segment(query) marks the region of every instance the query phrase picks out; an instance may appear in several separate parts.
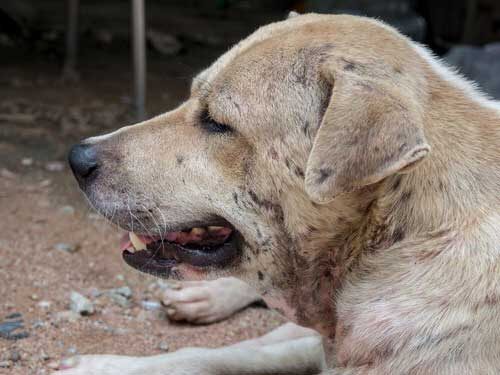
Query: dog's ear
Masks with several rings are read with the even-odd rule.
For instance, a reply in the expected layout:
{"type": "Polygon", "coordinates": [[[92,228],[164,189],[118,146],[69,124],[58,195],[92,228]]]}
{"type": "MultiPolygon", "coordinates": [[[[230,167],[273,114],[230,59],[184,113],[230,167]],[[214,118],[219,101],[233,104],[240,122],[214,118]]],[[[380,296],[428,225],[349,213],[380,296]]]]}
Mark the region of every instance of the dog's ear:
{"type": "Polygon", "coordinates": [[[331,93],[307,163],[305,179],[305,190],[312,200],[319,203],[327,203],[340,194],[356,190],[361,187],[375,183],[396,172],[408,169],[424,158],[430,150],[423,132],[423,115],[414,90],[407,85],[395,81],[390,77],[357,73],[353,63],[336,68],[333,64],[322,66],[321,76],[328,81],[331,87],[331,93]]]}

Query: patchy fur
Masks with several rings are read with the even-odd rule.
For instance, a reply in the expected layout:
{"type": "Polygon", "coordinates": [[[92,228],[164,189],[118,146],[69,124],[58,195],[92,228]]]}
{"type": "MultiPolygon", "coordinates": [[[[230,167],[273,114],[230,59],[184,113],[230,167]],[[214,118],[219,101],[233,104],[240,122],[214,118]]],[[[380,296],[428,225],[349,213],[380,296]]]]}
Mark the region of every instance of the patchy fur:
{"type": "MultiPolygon", "coordinates": [[[[229,267],[204,273],[208,279],[231,274],[244,280],[267,296],[283,296],[297,311],[298,320],[335,339],[337,366],[325,373],[343,375],[500,374],[500,107],[444,66],[424,49],[385,24],[367,18],[310,14],[265,26],[227,52],[193,81],[191,98],[178,109],[137,125],[89,141],[109,156],[98,178],[86,193],[100,211],[128,230],[140,225],[155,235],[179,224],[207,220],[213,215],[224,216],[245,238],[242,257],[229,267]],[[199,125],[200,113],[206,109],[216,121],[231,126],[232,133],[219,135],[207,134],[199,125]]],[[[249,358],[241,364],[247,374],[267,374],[256,359],[249,358]]]]}

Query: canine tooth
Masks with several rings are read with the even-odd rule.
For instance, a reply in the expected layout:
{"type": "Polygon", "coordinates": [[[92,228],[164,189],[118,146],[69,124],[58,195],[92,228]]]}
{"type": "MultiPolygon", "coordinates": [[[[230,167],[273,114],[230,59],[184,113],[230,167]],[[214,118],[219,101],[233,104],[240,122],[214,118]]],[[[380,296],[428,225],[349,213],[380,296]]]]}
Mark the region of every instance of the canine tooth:
{"type": "Polygon", "coordinates": [[[146,245],[135,233],[131,232],[129,232],[129,237],[131,242],[133,246],[136,250],[146,250],[147,246],[146,245]]]}
{"type": "Polygon", "coordinates": [[[207,231],[203,228],[197,227],[193,227],[195,228],[192,228],[190,233],[193,235],[202,235],[207,231]]]}
{"type": "Polygon", "coordinates": [[[211,232],[216,232],[221,230],[225,227],[219,226],[208,226],[208,231],[211,232]]]}

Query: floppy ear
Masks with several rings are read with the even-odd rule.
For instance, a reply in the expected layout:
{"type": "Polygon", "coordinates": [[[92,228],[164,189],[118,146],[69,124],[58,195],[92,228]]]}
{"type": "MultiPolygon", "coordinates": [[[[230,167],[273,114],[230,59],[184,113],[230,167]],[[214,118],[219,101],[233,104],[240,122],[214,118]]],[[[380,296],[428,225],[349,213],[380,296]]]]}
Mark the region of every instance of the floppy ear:
{"type": "Polygon", "coordinates": [[[395,82],[389,77],[370,77],[358,75],[352,65],[337,69],[326,67],[321,73],[332,86],[329,102],[316,135],[307,164],[305,178],[305,189],[312,200],[321,203],[327,203],[339,195],[379,181],[390,175],[414,165],[428,154],[430,147],[427,143],[423,132],[422,113],[415,93],[409,87],[395,82]]]}

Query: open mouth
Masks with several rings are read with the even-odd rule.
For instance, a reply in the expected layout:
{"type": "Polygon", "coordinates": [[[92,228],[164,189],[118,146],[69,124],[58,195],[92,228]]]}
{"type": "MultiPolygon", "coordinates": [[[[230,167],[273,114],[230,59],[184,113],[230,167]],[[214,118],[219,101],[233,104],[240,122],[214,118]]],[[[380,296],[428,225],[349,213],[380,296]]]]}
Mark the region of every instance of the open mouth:
{"type": "Polygon", "coordinates": [[[195,227],[180,231],[170,232],[161,237],[154,237],[130,232],[122,241],[121,249],[123,258],[126,263],[139,271],[161,277],[171,277],[176,271],[176,266],[182,263],[201,268],[212,267],[225,267],[238,257],[241,237],[238,232],[228,226],[208,226],[206,227],[195,227]]]}

